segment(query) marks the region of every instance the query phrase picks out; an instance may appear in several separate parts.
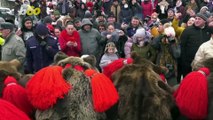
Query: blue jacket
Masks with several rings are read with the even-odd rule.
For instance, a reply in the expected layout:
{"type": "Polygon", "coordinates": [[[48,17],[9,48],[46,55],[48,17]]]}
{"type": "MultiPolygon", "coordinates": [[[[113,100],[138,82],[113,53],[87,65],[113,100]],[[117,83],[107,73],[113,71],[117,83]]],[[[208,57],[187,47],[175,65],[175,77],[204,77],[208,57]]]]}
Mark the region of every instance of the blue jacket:
{"type": "Polygon", "coordinates": [[[43,68],[50,65],[53,62],[54,56],[59,50],[59,47],[58,40],[50,36],[47,36],[43,42],[42,42],[36,38],[38,37],[33,36],[31,37],[30,37],[26,43],[27,53],[26,51],[27,68],[28,72],[32,73],[36,72],[42,68],[43,68]]]}

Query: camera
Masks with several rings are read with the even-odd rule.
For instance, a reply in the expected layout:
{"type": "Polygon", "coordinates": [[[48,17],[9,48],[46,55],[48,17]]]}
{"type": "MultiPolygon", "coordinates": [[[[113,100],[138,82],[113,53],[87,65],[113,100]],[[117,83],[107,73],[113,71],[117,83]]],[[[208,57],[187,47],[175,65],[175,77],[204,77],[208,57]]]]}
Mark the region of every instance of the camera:
{"type": "Polygon", "coordinates": [[[169,37],[166,35],[164,35],[165,39],[166,37],[170,44],[171,43],[175,43],[175,38],[174,37],[170,37],[169,35],[169,37]]]}

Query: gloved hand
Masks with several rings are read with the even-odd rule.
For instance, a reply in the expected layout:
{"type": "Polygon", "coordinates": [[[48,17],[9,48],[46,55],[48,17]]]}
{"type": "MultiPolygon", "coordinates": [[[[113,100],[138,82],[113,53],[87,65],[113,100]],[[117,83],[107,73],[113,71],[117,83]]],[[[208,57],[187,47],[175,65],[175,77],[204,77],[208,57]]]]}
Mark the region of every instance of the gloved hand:
{"type": "Polygon", "coordinates": [[[47,42],[45,41],[41,41],[40,44],[42,47],[46,46],[47,44],[47,42]]]}

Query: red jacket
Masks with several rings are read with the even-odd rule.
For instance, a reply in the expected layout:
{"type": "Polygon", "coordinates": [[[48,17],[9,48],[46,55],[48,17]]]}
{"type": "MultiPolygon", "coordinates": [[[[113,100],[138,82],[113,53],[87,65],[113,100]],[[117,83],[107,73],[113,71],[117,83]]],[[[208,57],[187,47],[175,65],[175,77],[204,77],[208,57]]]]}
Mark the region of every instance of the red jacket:
{"type": "Polygon", "coordinates": [[[150,1],[146,3],[144,2],[141,3],[142,9],[142,13],[145,19],[146,16],[151,16],[151,15],[153,12],[152,3],[150,1]]]}
{"type": "Polygon", "coordinates": [[[68,34],[66,30],[63,30],[60,35],[59,40],[60,45],[62,52],[63,52],[69,56],[75,56],[79,57],[82,49],[81,45],[80,36],[78,32],[77,31],[73,31],[73,34],[71,35],[68,34]],[[70,47],[66,45],[68,41],[75,42],[77,43],[77,46],[76,47],[72,46],[70,47]]]}

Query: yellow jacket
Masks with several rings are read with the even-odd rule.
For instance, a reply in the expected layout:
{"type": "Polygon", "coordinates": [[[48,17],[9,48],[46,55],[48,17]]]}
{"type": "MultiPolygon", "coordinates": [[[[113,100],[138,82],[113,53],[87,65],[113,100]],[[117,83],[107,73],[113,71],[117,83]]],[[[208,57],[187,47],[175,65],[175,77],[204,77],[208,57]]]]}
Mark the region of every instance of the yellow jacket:
{"type": "Polygon", "coordinates": [[[180,37],[185,28],[184,26],[179,26],[179,20],[176,18],[174,18],[172,22],[172,25],[176,33],[177,38],[181,38],[180,37]]]}

